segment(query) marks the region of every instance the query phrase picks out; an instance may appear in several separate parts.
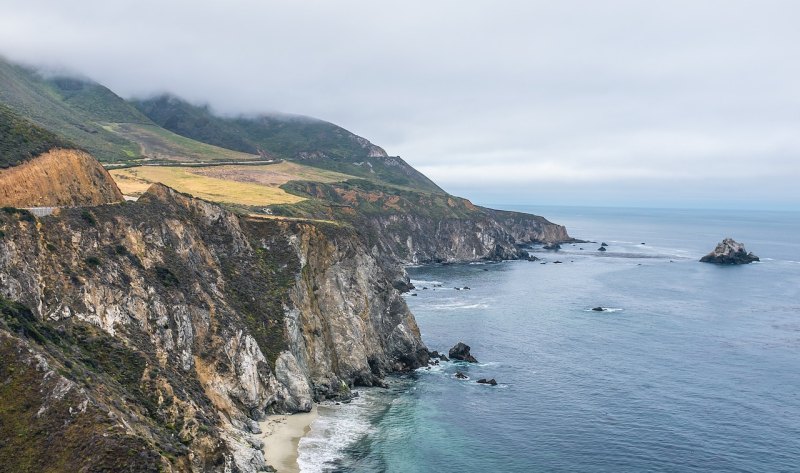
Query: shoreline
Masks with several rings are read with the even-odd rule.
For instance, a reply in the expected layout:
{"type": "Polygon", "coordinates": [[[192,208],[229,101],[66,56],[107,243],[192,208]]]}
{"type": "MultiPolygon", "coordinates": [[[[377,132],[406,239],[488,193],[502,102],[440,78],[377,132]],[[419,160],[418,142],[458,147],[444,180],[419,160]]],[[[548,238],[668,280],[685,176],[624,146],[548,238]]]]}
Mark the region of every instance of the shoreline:
{"type": "Polygon", "coordinates": [[[299,473],[298,456],[298,448],[300,439],[310,431],[311,424],[318,416],[317,406],[315,403],[310,412],[285,415],[271,415],[264,421],[258,423],[263,433],[261,437],[264,443],[263,451],[266,462],[280,473],[299,473]]]}

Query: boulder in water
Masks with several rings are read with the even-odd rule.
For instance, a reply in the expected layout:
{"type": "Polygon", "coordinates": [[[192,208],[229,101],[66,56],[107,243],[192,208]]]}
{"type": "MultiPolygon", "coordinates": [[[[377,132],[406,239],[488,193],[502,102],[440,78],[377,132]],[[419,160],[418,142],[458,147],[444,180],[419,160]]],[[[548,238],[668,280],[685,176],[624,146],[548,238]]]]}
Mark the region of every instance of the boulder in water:
{"type": "Polygon", "coordinates": [[[461,371],[457,371],[454,376],[458,379],[468,379],[468,376],[462,372],[461,371]]]}
{"type": "Polygon", "coordinates": [[[605,247],[602,246],[598,248],[598,251],[604,252],[607,251],[605,247]]]}
{"type": "Polygon", "coordinates": [[[561,248],[560,244],[556,243],[551,243],[553,244],[550,244],[543,246],[543,249],[548,250],[560,250],[561,248]]]}
{"type": "Polygon", "coordinates": [[[498,384],[494,378],[490,379],[488,379],[482,378],[478,380],[477,383],[482,384],[486,384],[490,385],[495,386],[498,384]]]}
{"type": "Polygon", "coordinates": [[[462,361],[466,361],[472,363],[476,363],[479,361],[473,357],[470,352],[470,347],[462,342],[458,342],[454,347],[450,349],[448,354],[450,359],[462,361]]]}
{"type": "Polygon", "coordinates": [[[593,311],[601,312],[605,310],[603,307],[599,306],[591,309],[593,311]]]}
{"type": "Polygon", "coordinates": [[[719,243],[713,251],[700,259],[700,262],[713,263],[715,264],[726,265],[749,264],[755,261],[760,261],[759,257],[747,252],[743,244],[737,242],[731,238],[726,238],[720,243],[719,243]]]}

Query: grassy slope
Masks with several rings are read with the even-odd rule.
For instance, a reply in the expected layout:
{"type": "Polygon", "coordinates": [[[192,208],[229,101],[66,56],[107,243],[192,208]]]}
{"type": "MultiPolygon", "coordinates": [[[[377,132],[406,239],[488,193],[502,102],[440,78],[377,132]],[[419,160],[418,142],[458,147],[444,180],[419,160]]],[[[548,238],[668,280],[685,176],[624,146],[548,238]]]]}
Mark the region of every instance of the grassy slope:
{"type": "Polygon", "coordinates": [[[10,109],[0,104],[0,168],[10,167],[33,158],[56,147],[75,147],[62,138],[50,132],[19,116],[10,109]]]}
{"type": "Polygon", "coordinates": [[[151,122],[128,103],[103,86],[84,80],[60,78],[45,78],[31,70],[0,59],[0,102],[19,114],[51,132],[61,136],[89,152],[102,161],[119,161],[139,157],[139,146],[123,137],[103,129],[101,125],[107,122],[123,122],[147,124],[151,122]]]}
{"type": "Polygon", "coordinates": [[[180,135],[185,136],[204,142],[245,152],[254,153],[302,162],[308,165],[353,175],[398,186],[412,188],[425,192],[444,193],[439,187],[399,158],[386,156],[384,151],[366,140],[336,125],[320,120],[299,116],[269,115],[229,118],[217,116],[207,107],[192,105],[180,99],[168,95],[142,101],[134,101],[135,106],[157,124],[180,135]]]}
{"type": "Polygon", "coordinates": [[[155,125],[128,123],[113,123],[105,125],[105,129],[139,145],[141,154],[149,159],[161,161],[174,161],[185,162],[198,161],[202,162],[225,161],[250,161],[262,159],[259,156],[232,150],[200,142],[181,136],[155,125]]]}

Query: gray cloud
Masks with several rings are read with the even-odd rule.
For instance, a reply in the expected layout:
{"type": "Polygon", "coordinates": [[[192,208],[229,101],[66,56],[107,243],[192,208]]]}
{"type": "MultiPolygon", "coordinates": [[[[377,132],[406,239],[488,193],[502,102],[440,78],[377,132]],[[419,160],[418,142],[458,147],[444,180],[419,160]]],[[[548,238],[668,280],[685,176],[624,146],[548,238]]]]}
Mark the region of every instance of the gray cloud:
{"type": "Polygon", "coordinates": [[[800,69],[795,45],[800,44],[800,5],[792,1],[590,1],[431,1],[378,2],[356,1],[233,1],[201,2],[4,0],[0,6],[0,52],[11,58],[41,64],[60,65],[92,77],[127,97],[168,90],[195,101],[206,101],[223,113],[278,111],[306,114],[335,122],[400,155],[448,189],[481,201],[665,205],[800,205],[800,193],[794,184],[800,174],[800,69]]]}

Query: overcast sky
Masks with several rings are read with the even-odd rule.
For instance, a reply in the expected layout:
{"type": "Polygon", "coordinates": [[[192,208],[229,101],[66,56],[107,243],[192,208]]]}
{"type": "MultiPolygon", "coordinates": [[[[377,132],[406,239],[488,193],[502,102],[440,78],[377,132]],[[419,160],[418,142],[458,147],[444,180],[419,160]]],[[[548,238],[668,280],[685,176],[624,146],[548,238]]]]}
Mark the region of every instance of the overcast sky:
{"type": "Polygon", "coordinates": [[[403,157],[447,190],[482,203],[523,203],[703,207],[800,207],[800,1],[530,1],[300,1],[0,0],[0,54],[15,60],[65,67],[89,76],[127,97],[169,91],[227,114],[278,111],[308,115],[334,122],[403,157]]]}

